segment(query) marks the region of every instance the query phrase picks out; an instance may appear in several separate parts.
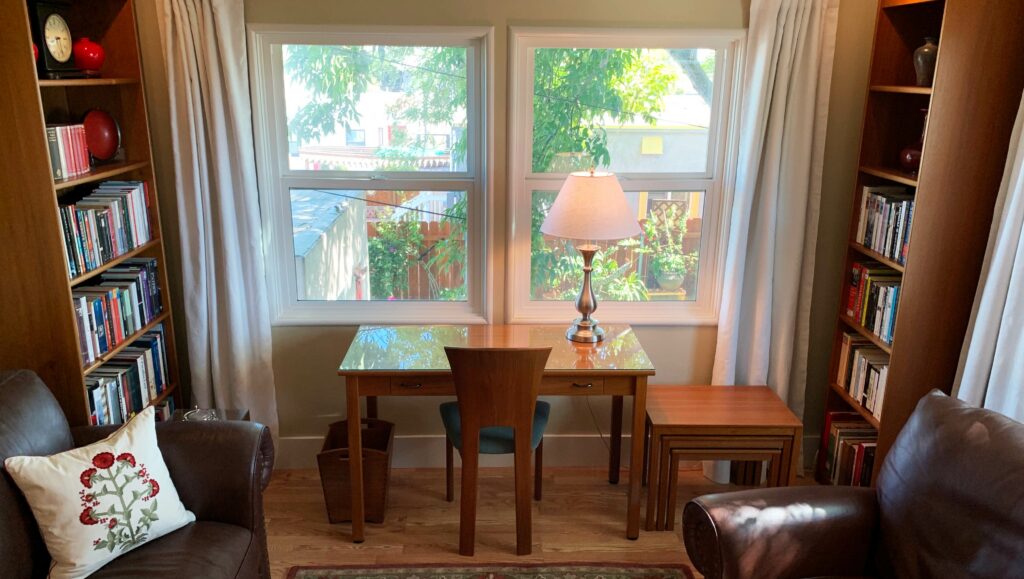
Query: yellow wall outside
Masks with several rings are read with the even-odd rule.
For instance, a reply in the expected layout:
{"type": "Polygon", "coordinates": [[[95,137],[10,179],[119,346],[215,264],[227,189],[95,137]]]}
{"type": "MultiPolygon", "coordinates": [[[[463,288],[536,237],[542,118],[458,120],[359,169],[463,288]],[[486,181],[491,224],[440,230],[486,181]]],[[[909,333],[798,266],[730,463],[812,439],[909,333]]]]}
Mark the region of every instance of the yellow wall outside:
{"type": "MultiPolygon", "coordinates": [[[[492,205],[495,209],[491,241],[498,247],[494,287],[504,287],[504,241],[506,233],[506,182],[508,26],[629,27],[723,29],[745,28],[749,11],[749,0],[503,0],[379,0],[372,2],[332,0],[246,0],[246,23],[370,25],[465,25],[494,27],[494,150],[492,205]]],[[[806,413],[808,434],[819,428],[825,377],[838,298],[842,256],[850,207],[875,7],[867,0],[842,1],[827,146],[812,321],[811,357],[806,413]]],[[[293,447],[286,440],[305,438],[303,449],[313,448],[312,439],[325,433],[326,425],[344,414],[343,380],[334,373],[355,328],[342,326],[306,327],[275,327],[273,358],[283,451],[293,447]]],[[[658,370],[654,383],[707,383],[710,379],[717,331],[712,327],[638,327],[638,334],[658,370]]],[[[173,191],[169,152],[166,86],[155,17],[158,0],[138,0],[138,10],[161,191],[173,191]]],[[[437,435],[443,431],[436,411],[437,399],[407,398],[382,401],[382,416],[397,423],[399,435],[437,435]]],[[[603,430],[607,428],[608,400],[593,399],[591,409],[583,398],[556,401],[549,432],[560,434],[592,434],[596,432],[590,412],[594,411],[603,430]]],[[[163,195],[165,230],[173,233],[177,228],[172,196],[163,195]]],[[[168,246],[172,267],[180,267],[174,238],[168,246]]],[[[281,457],[283,464],[298,464],[312,457],[281,457]]],[[[494,310],[501,323],[504,305],[499,294],[494,310]]],[[[179,271],[172,271],[172,279],[180,279],[179,271]]]]}

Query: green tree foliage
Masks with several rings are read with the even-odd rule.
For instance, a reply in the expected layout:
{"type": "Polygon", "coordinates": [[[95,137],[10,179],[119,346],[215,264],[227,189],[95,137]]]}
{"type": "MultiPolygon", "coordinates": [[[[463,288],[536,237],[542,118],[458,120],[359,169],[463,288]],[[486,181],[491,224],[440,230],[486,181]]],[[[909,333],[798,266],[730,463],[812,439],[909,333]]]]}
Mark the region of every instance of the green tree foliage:
{"type": "Polygon", "coordinates": [[[416,221],[403,219],[399,220],[383,220],[376,223],[377,234],[368,240],[369,263],[371,272],[371,298],[377,300],[395,298],[397,293],[408,290],[409,284],[409,268],[412,264],[411,260],[418,257],[423,238],[419,225],[416,221]]]}
{"type": "MultiPolygon", "coordinates": [[[[289,121],[289,131],[292,137],[300,142],[314,141],[360,121],[357,106],[361,97],[374,86],[404,95],[387,111],[395,124],[447,124],[457,133],[450,150],[454,164],[465,163],[466,149],[465,137],[467,90],[466,68],[467,48],[461,47],[286,45],[283,62],[290,79],[304,88],[311,98],[301,105],[289,121]]],[[[399,134],[392,145],[379,151],[378,155],[387,160],[382,168],[386,170],[411,170],[411,159],[431,145],[424,140],[404,138],[399,134]]]]}
{"type": "Polygon", "coordinates": [[[668,61],[642,49],[560,49],[536,49],[534,57],[534,114],[532,167],[535,172],[574,170],[594,166],[608,166],[611,161],[607,146],[607,135],[601,124],[608,117],[616,122],[630,123],[639,118],[652,125],[663,108],[663,100],[669,93],[677,78],[668,61]],[[558,153],[579,153],[577,166],[563,167],[552,165],[558,153]]]}

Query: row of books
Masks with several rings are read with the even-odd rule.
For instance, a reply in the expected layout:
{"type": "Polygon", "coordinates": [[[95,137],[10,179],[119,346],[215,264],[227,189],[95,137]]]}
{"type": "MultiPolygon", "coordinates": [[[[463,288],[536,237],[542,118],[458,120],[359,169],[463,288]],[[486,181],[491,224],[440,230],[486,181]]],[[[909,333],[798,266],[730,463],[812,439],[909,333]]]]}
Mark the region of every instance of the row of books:
{"type": "Polygon", "coordinates": [[[876,262],[854,262],[850,271],[847,286],[847,299],[845,309],[845,314],[876,335],[884,342],[888,344],[892,343],[896,316],[898,309],[902,278],[899,273],[876,262]]]}
{"type": "Polygon", "coordinates": [[[46,126],[46,132],[52,175],[55,180],[71,178],[90,172],[90,160],[86,142],[85,129],[83,124],[54,124],[46,126]]]}
{"type": "Polygon", "coordinates": [[[167,345],[163,325],[161,324],[144,334],[109,360],[86,376],[85,382],[89,401],[92,423],[98,425],[121,424],[146,407],[168,387],[167,345]]]}
{"type": "Polygon", "coordinates": [[[101,356],[117,347],[133,334],[140,331],[163,312],[160,286],[157,276],[157,260],[153,258],[131,258],[99,275],[92,285],[74,287],[72,291],[73,303],[77,321],[80,350],[84,366],[88,366],[101,356]]]}
{"type": "Polygon", "coordinates": [[[881,419],[882,410],[889,367],[889,355],[858,334],[844,332],[841,343],[836,381],[849,395],[871,413],[877,419],[881,419]]]}
{"type": "Polygon", "coordinates": [[[64,240],[65,255],[70,277],[81,275],[152,240],[148,208],[149,202],[148,185],[142,181],[107,181],[101,183],[91,192],[63,199],[59,210],[64,240]]]}
{"type": "Polygon", "coordinates": [[[905,263],[914,211],[914,198],[902,187],[864,187],[861,202],[856,240],[861,244],[901,264],[905,263]]]}
{"type": "Polygon", "coordinates": [[[835,411],[826,413],[825,422],[825,430],[828,434],[826,449],[825,472],[831,484],[849,486],[870,486],[874,465],[874,461],[877,445],[877,432],[856,413],[835,411]]]}

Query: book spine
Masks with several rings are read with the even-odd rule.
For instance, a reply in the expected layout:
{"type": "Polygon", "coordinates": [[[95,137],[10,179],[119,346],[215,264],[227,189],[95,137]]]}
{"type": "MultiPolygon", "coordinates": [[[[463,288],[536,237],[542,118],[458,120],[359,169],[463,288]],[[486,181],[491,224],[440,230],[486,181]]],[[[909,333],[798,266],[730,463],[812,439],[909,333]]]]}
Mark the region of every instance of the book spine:
{"type": "Polygon", "coordinates": [[[46,129],[46,133],[48,149],[52,175],[55,180],[62,180],[64,176],[60,162],[60,154],[57,135],[57,131],[55,127],[49,126],[46,129]]]}

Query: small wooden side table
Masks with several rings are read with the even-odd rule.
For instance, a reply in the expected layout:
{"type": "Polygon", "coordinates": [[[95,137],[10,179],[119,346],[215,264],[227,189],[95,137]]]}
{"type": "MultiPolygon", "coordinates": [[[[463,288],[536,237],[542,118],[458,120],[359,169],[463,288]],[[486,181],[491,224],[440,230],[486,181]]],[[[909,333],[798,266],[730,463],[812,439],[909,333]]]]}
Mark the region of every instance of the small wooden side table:
{"type": "Polygon", "coordinates": [[[771,389],[765,386],[648,386],[645,452],[648,471],[648,496],[645,530],[669,530],[673,529],[677,473],[680,460],[713,460],[768,461],[767,486],[789,486],[795,473],[802,433],[802,424],[771,389]]]}

